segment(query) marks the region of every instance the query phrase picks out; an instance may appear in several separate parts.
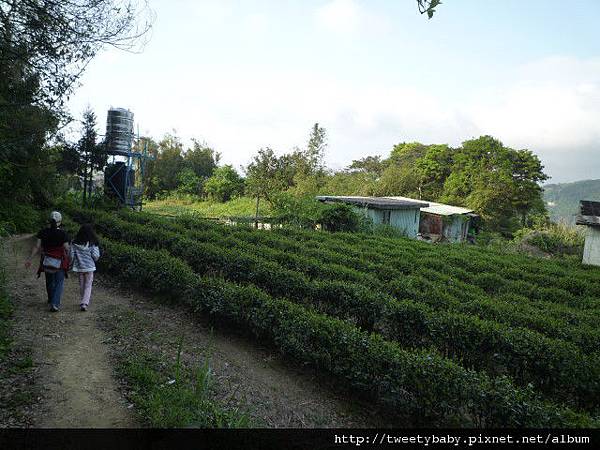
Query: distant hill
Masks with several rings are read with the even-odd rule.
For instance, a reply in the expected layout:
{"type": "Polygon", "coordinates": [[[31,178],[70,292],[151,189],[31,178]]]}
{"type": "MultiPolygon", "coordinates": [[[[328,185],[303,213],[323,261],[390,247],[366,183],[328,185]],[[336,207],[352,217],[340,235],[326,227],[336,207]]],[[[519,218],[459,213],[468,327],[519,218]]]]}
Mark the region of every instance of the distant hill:
{"type": "Polygon", "coordinates": [[[574,223],[574,215],[578,213],[580,200],[593,200],[600,201],[600,179],[596,180],[586,180],[569,183],[549,184],[544,186],[544,197],[550,216],[553,221],[557,221],[561,219],[568,221],[570,223],[574,223]]]}

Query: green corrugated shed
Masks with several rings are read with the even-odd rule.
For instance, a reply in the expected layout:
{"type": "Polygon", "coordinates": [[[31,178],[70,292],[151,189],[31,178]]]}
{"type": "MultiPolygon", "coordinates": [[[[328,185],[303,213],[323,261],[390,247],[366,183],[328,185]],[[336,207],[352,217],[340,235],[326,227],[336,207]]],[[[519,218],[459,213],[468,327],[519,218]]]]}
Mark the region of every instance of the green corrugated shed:
{"type": "Polygon", "coordinates": [[[371,218],[374,224],[387,224],[400,230],[408,237],[416,238],[419,228],[420,208],[428,206],[428,203],[414,200],[404,200],[379,197],[337,196],[319,196],[317,199],[324,202],[340,202],[349,204],[355,207],[356,210],[371,218]]]}

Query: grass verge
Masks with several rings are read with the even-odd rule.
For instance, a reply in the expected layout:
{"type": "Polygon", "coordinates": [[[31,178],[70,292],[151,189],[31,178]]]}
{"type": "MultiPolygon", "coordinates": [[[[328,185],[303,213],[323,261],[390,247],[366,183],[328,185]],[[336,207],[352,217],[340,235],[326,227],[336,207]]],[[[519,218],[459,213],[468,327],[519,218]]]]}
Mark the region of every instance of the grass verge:
{"type": "Polygon", "coordinates": [[[166,337],[149,328],[149,323],[140,313],[123,307],[110,310],[106,309],[100,314],[103,328],[110,334],[110,341],[117,344],[112,346],[118,376],[125,386],[125,395],[133,406],[142,423],[153,428],[179,428],[190,427],[213,428],[245,428],[252,425],[248,413],[241,408],[228,405],[215,398],[215,381],[210,365],[210,353],[205,353],[202,359],[193,364],[184,361],[182,354],[185,349],[185,341],[183,336],[178,336],[175,349],[172,342],[165,342],[166,337]]]}
{"type": "MultiPolygon", "coordinates": [[[[211,201],[200,201],[194,197],[179,196],[181,197],[171,197],[160,200],[149,201],[144,204],[144,210],[153,213],[179,216],[185,214],[194,213],[204,217],[218,218],[239,217],[253,217],[255,214],[256,200],[248,197],[242,197],[233,199],[227,202],[222,203],[211,201]]],[[[263,201],[260,205],[259,216],[268,216],[273,213],[268,203],[263,201]]]]}
{"type": "MultiPolygon", "coordinates": [[[[0,428],[11,427],[26,427],[31,425],[31,410],[36,400],[35,387],[32,381],[34,369],[30,348],[16,346],[13,339],[13,305],[11,301],[7,285],[7,275],[5,269],[6,265],[4,260],[0,260],[0,428]]],[[[5,244],[0,238],[0,249],[5,244]]]]}

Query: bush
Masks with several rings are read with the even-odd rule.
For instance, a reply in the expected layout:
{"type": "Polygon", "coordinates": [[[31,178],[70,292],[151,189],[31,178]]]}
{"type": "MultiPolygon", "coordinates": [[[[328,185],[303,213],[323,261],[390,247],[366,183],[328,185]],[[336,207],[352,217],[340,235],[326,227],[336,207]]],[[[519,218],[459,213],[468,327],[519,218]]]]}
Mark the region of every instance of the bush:
{"type": "Polygon", "coordinates": [[[40,211],[36,209],[30,204],[25,204],[8,201],[0,203],[0,234],[25,233],[35,232],[43,223],[42,215],[40,211]]]}
{"type": "Polygon", "coordinates": [[[365,216],[355,211],[353,207],[349,205],[341,203],[333,203],[325,206],[319,218],[319,221],[325,230],[335,232],[349,232],[364,231],[369,228],[369,221],[365,216]]]}
{"type": "Polygon", "coordinates": [[[307,196],[297,197],[292,194],[287,192],[283,192],[275,196],[273,202],[273,212],[274,218],[278,223],[291,225],[313,230],[319,222],[326,207],[327,206],[317,200],[312,196],[307,196]]]}
{"type": "Polygon", "coordinates": [[[526,245],[533,246],[545,253],[552,255],[565,255],[582,254],[585,236],[583,231],[575,225],[571,225],[563,222],[557,223],[549,223],[532,228],[524,228],[518,231],[515,235],[514,242],[521,246],[526,245]]]}
{"type": "Polygon", "coordinates": [[[210,199],[220,202],[227,202],[232,198],[241,196],[244,191],[244,180],[231,165],[226,165],[215,169],[211,177],[207,179],[204,185],[204,191],[210,199]]]}
{"type": "Polygon", "coordinates": [[[558,427],[574,426],[587,427],[597,424],[587,416],[557,405],[539,400],[530,388],[517,388],[507,377],[491,378],[485,374],[465,369],[454,362],[431,351],[416,351],[405,349],[374,334],[366,333],[345,322],[319,314],[285,300],[274,298],[253,286],[242,286],[215,278],[198,277],[178,259],[161,252],[139,249],[105,240],[106,252],[101,266],[123,280],[164,294],[170,286],[177,289],[170,294],[172,301],[186,303],[194,309],[223,317],[243,326],[261,338],[269,340],[285,354],[299,361],[311,364],[344,380],[350,386],[370,396],[397,413],[416,424],[425,425],[467,426],[558,427]],[[158,274],[165,280],[155,283],[158,274]]]}
{"type": "MultiPolygon", "coordinates": [[[[386,287],[371,274],[332,264],[323,264],[320,260],[290,253],[281,256],[265,245],[264,254],[254,254],[240,247],[234,238],[220,236],[218,232],[189,233],[188,238],[176,232],[133,224],[100,213],[96,222],[99,230],[114,238],[153,249],[166,249],[183,259],[199,274],[218,274],[230,281],[254,284],[275,297],[284,297],[340,319],[349,319],[364,329],[380,328],[385,338],[392,338],[405,345],[424,347],[432,346],[472,367],[492,373],[508,373],[523,385],[531,383],[548,395],[592,409],[599,403],[599,397],[594,394],[600,366],[594,359],[585,357],[574,344],[548,338],[537,332],[526,330],[452,311],[434,311],[428,306],[395,300],[385,293],[386,287]],[[288,270],[281,267],[287,261],[291,262],[288,270]]],[[[448,265],[434,258],[420,258],[427,268],[420,276],[397,277],[389,283],[397,298],[413,300],[420,303],[431,303],[431,298],[441,297],[441,302],[452,303],[453,299],[445,294],[453,288],[447,285],[453,279],[431,269],[444,270],[448,265]]],[[[507,283],[498,273],[484,272],[473,277],[473,283],[484,292],[495,295],[506,289],[507,283]]],[[[567,293],[563,290],[532,286],[530,294],[561,302],[567,293]]],[[[453,291],[461,304],[461,288],[453,291]]],[[[172,281],[166,280],[166,291],[172,281]]],[[[487,267],[480,261],[479,267],[487,267]]]]}

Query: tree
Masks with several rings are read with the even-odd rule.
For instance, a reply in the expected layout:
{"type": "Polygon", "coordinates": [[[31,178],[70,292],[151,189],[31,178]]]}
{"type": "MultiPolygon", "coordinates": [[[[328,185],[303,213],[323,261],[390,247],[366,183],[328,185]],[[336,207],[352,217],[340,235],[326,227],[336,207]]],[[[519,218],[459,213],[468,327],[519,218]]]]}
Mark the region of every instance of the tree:
{"type": "Polygon", "coordinates": [[[260,199],[263,198],[273,205],[274,196],[288,187],[289,180],[287,179],[285,170],[286,162],[283,158],[278,158],[272,149],[267,147],[260,149],[246,169],[246,193],[256,198],[255,226],[258,226],[258,219],[260,199]]]}
{"type": "Polygon", "coordinates": [[[430,20],[433,16],[435,12],[435,8],[442,3],[441,0],[417,0],[418,8],[420,13],[423,14],[427,14],[430,20]]]}
{"type": "Polygon", "coordinates": [[[367,156],[361,159],[353,160],[351,164],[347,170],[353,172],[361,172],[365,173],[372,174],[377,177],[381,176],[382,173],[386,166],[386,164],[382,161],[380,156],[367,156]]]}
{"type": "Polygon", "coordinates": [[[455,204],[468,206],[476,210],[487,222],[489,228],[509,234],[521,223],[525,225],[529,212],[543,213],[542,190],[539,184],[547,179],[547,175],[543,172],[543,166],[538,157],[528,150],[515,150],[504,146],[499,140],[489,136],[484,136],[463,142],[462,146],[454,151],[451,170],[444,184],[442,201],[455,204]]]}
{"type": "Polygon", "coordinates": [[[237,172],[231,165],[225,165],[214,170],[213,175],[205,182],[204,189],[205,192],[210,198],[219,202],[225,202],[244,193],[244,181],[237,172]]]}
{"type": "Polygon", "coordinates": [[[420,194],[420,190],[421,182],[419,174],[415,169],[416,162],[427,153],[427,146],[418,142],[395,144],[386,163],[386,167],[383,171],[375,189],[376,195],[387,196],[400,195],[419,198],[420,194]]]}
{"type": "Polygon", "coordinates": [[[316,174],[323,170],[325,150],[327,146],[327,134],[325,128],[320,127],[318,123],[315,123],[312,128],[304,155],[304,159],[305,167],[303,168],[306,172],[306,174],[316,174]]]}
{"type": "Polygon", "coordinates": [[[203,190],[203,179],[198,176],[192,169],[188,167],[184,167],[179,173],[177,179],[178,184],[177,191],[185,194],[189,194],[198,196],[202,194],[203,190]]]}
{"type": "Polygon", "coordinates": [[[193,139],[193,147],[185,152],[184,159],[186,166],[192,169],[196,176],[202,179],[206,179],[210,177],[218,166],[221,155],[217,152],[205,144],[201,144],[197,140],[193,139]]]}
{"type": "Polygon", "coordinates": [[[260,149],[246,169],[246,192],[251,195],[257,197],[257,203],[260,198],[264,198],[271,203],[274,194],[283,190],[288,187],[284,167],[285,164],[277,157],[272,149],[267,147],[260,149]]]}
{"type": "Polygon", "coordinates": [[[79,155],[80,162],[79,167],[79,171],[83,181],[83,203],[86,204],[88,196],[91,196],[92,184],[92,179],[94,170],[102,170],[106,164],[107,160],[107,156],[105,146],[97,142],[96,122],[96,117],[94,112],[89,108],[84,111],[82,123],[83,127],[82,131],[82,135],[76,147],[79,155]]]}
{"type": "Polygon", "coordinates": [[[26,203],[36,202],[44,207],[48,201],[47,193],[54,179],[52,175],[48,177],[39,177],[43,173],[53,173],[53,155],[46,151],[46,136],[55,131],[58,124],[57,118],[48,108],[35,104],[36,93],[40,84],[39,76],[30,70],[27,60],[19,60],[11,64],[5,63],[15,50],[16,44],[0,35],[0,187],[2,207],[10,201],[26,203]],[[9,107],[17,104],[22,106],[16,107],[9,107]]]}
{"type": "Polygon", "coordinates": [[[64,160],[74,156],[77,150],[71,147],[66,151],[59,151],[59,146],[65,146],[55,139],[59,124],[68,118],[63,106],[88,63],[105,44],[127,49],[138,43],[149,27],[149,21],[138,27],[141,12],[150,10],[131,1],[109,0],[0,0],[0,193],[0,208],[11,208],[12,203],[48,207],[59,185],[57,165],[64,169],[74,162],[64,160]]]}
{"type": "MultiPolygon", "coordinates": [[[[3,43],[10,43],[10,51],[2,54],[0,65],[4,66],[27,65],[29,73],[35,74],[39,81],[34,92],[35,103],[58,112],[91,59],[106,45],[127,50],[133,50],[143,45],[143,38],[151,27],[152,13],[145,3],[140,4],[133,0],[81,0],[61,1],[39,0],[0,0],[0,10],[1,38],[3,43]]],[[[26,102],[13,101],[3,106],[14,108],[27,106],[26,102]]]]}
{"type": "Polygon", "coordinates": [[[414,166],[418,179],[418,184],[419,198],[432,200],[436,200],[442,195],[445,181],[451,173],[453,161],[453,150],[447,145],[438,145],[434,144],[428,146],[424,155],[415,161],[414,166]]]}
{"type": "Polygon", "coordinates": [[[181,171],[185,168],[185,164],[183,154],[183,145],[179,137],[174,134],[167,133],[158,144],[156,152],[156,159],[148,163],[149,175],[146,191],[146,193],[150,198],[154,198],[157,194],[174,190],[178,187],[180,178],[179,178],[181,171]]]}

